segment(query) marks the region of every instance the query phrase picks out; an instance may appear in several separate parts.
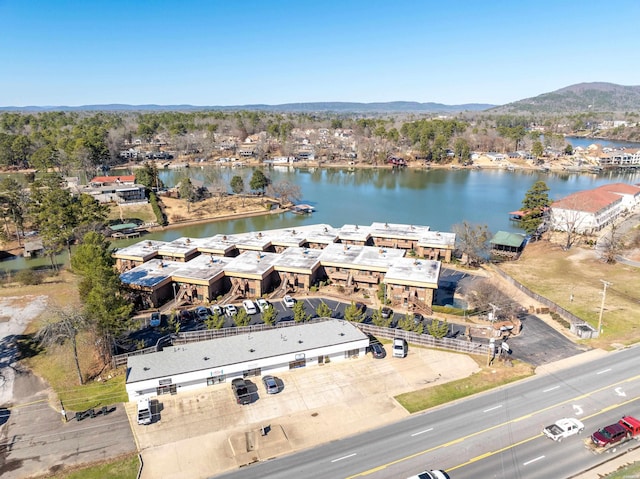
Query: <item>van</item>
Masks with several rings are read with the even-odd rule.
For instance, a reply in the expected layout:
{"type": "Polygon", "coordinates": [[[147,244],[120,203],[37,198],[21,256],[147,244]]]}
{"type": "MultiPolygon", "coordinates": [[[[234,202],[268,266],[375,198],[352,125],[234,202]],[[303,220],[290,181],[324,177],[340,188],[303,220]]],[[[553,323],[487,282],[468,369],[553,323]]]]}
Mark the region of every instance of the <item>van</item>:
{"type": "Polygon", "coordinates": [[[137,412],[138,410],[137,420],[138,424],[143,425],[147,425],[152,422],[151,403],[149,399],[139,399],[137,405],[137,412]]]}
{"type": "Polygon", "coordinates": [[[242,302],[242,305],[247,314],[251,315],[256,314],[257,314],[257,309],[253,301],[247,299],[242,302]]]}
{"type": "Polygon", "coordinates": [[[405,339],[399,338],[394,338],[393,343],[393,357],[397,357],[402,358],[406,357],[408,352],[408,345],[405,339]]]}

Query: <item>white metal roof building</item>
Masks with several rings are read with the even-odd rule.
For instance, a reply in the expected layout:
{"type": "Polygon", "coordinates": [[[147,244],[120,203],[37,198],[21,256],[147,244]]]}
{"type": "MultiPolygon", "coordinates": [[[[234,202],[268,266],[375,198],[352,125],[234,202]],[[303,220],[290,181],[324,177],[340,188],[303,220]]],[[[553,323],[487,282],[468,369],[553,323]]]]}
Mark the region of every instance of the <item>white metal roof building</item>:
{"type": "Polygon", "coordinates": [[[166,347],[162,351],[129,357],[127,363],[126,390],[131,401],[163,394],[191,390],[229,381],[237,377],[259,376],[281,371],[364,356],[369,343],[369,337],[351,323],[336,318],[312,323],[273,329],[175,346],[166,347]]]}

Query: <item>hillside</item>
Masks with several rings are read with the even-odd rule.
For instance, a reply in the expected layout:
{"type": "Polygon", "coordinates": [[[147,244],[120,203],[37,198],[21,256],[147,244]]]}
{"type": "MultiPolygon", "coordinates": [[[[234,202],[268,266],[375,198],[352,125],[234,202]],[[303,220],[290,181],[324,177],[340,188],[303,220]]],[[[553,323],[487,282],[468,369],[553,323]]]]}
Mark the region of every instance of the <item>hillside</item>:
{"type": "Polygon", "coordinates": [[[407,101],[364,103],[352,102],[321,102],[291,103],[275,105],[257,104],[225,106],[164,105],[148,104],[144,105],[108,104],[101,105],[65,106],[50,106],[0,107],[0,111],[36,112],[51,111],[201,111],[206,110],[237,111],[242,110],[257,111],[323,113],[427,113],[454,113],[466,111],[482,111],[496,106],[489,104],[475,104],[449,105],[437,103],[423,103],[407,101]]]}
{"type": "Polygon", "coordinates": [[[508,114],[564,114],[590,111],[595,112],[628,112],[640,110],[640,86],[626,86],[601,82],[575,84],[552,92],[529,98],[491,109],[489,113],[508,114]]]}

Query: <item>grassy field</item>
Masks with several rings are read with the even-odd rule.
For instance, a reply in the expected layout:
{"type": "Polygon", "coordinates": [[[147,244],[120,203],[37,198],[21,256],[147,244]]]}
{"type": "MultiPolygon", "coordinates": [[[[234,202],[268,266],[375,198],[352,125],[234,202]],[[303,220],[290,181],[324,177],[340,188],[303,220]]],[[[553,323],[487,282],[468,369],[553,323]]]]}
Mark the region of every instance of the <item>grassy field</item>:
{"type": "Polygon", "coordinates": [[[484,367],[487,358],[481,357],[473,357],[483,369],[469,377],[444,384],[402,394],[394,398],[409,412],[413,413],[421,411],[484,391],[528,377],[533,374],[533,368],[525,363],[513,362],[513,367],[508,367],[498,361],[493,367],[484,367]]]}
{"type": "Polygon", "coordinates": [[[145,223],[151,223],[156,221],[156,217],[152,210],[151,205],[147,203],[148,204],[139,204],[122,206],[118,205],[111,205],[107,219],[110,220],[117,220],[122,222],[126,222],[133,219],[137,219],[145,223]]]}
{"type": "Polygon", "coordinates": [[[41,479],[102,479],[106,478],[111,479],[136,479],[140,463],[137,454],[133,454],[115,460],[69,471],[53,475],[41,476],[41,479]]]}
{"type": "Polygon", "coordinates": [[[640,315],[640,273],[637,268],[621,264],[607,264],[598,259],[592,250],[575,247],[567,251],[558,246],[543,241],[528,245],[520,259],[516,261],[503,263],[501,267],[511,276],[532,290],[548,298],[597,328],[602,302],[604,285],[603,280],[612,284],[607,288],[602,318],[602,333],[600,338],[588,341],[591,346],[609,349],[618,344],[628,345],[640,341],[640,323],[637,319],[640,315]]]}

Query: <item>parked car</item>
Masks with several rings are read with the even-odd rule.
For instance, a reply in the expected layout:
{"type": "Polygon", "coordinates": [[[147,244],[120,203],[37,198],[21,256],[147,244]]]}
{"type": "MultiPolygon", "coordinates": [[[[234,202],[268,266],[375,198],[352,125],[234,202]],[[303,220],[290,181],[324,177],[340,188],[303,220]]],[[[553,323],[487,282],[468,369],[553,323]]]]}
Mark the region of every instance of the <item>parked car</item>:
{"type": "Polygon", "coordinates": [[[263,312],[270,307],[271,307],[271,304],[266,300],[262,298],[258,298],[256,301],[256,302],[261,313],[263,312]]]}
{"type": "Polygon", "coordinates": [[[382,318],[387,319],[392,317],[394,313],[394,312],[391,308],[384,306],[381,310],[381,314],[382,318]]]}
{"type": "Polygon", "coordinates": [[[232,305],[233,304],[229,304],[225,306],[225,311],[226,315],[230,316],[234,316],[237,314],[237,310],[236,306],[232,305]]]}
{"type": "Polygon", "coordinates": [[[153,312],[151,315],[149,323],[151,327],[159,327],[161,323],[161,313],[159,312],[153,312]]]}
{"type": "Polygon", "coordinates": [[[262,378],[267,394],[274,394],[279,393],[280,389],[277,382],[275,377],[268,375],[262,378]]]}
{"type": "Polygon", "coordinates": [[[247,314],[251,315],[256,314],[257,314],[258,311],[253,301],[249,300],[250,299],[247,299],[243,300],[242,305],[247,314]]]}
{"type": "Polygon", "coordinates": [[[199,306],[195,308],[194,313],[197,319],[201,321],[205,321],[210,315],[210,311],[207,307],[203,306],[199,306]]]}
{"type": "Polygon", "coordinates": [[[382,358],[386,357],[386,351],[382,345],[381,343],[372,343],[370,346],[371,353],[373,358],[382,359],[382,358]]]}
{"type": "Polygon", "coordinates": [[[296,301],[293,297],[289,295],[285,295],[283,299],[283,301],[286,307],[291,308],[293,308],[295,305],[296,301]]]}
{"type": "Polygon", "coordinates": [[[355,305],[357,311],[361,313],[365,313],[367,309],[367,307],[364,303],[360,302],[356,302],[355,305]]]}
{"type": "Polygon", "coordinates": [[[215,304],[210,307],[211,313],[212,315],[216,315],[220,316],[224,314],[222,307],[216,304],[215,304]]]}
{"type": "Polygon", "coordinates": [[[421,324],[424,318],[422,314],[418,313],[414,313],[413,316],[414,324],[416,325],[421,324]]]}
{"type": "Polygon", "coordinates": [[[394,338],[393,343],[393,357],[397,357],[402,358],[406,357],[408,352],[408,346],[407,341],[402,338],[394,338]]]}
{"type": "Polygon", "coordinates": [[[237,403],[244,405],[251,403],[251,394],[249,391],[248,386],[244,379],[240,378],[236,378],[232,380],[231,386],[237,403]]]}
{"type": "Polygon", "coordinates": [[[190,322],[193,318],[191,311],[187,310],[181,310],[179,314],[179,321],[182,323],[190,322]]]}

